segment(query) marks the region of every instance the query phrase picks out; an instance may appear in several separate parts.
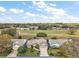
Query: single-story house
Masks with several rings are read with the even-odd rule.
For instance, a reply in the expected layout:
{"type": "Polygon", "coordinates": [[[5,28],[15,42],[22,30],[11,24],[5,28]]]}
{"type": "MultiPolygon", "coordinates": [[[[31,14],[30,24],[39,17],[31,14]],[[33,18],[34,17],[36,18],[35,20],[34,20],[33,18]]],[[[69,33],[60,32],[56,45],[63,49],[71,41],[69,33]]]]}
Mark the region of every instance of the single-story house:
{"type": "Polygon", "coordinates": [[[30,30],[38,30],[38,26],[30,26],[30,28],[29,26],[30,30]]]}
{"type": "Polygon", "coordinates": [[[12,43],[13,41],[13,46],[17,45],[22,46],[24,44],[26,44],[24,43],[28,40],[26,39],[11,39],[12,43]]]}
{"type": "Polygon", "coordinates": [[[49,39],[47,43],[48,43],[48,48],[58,48],[66,42],[69,40],[65,39],[56,39],[58,40],[54,39],[49,39]]]}
{"type": "Polygon", "coordinates": [[[30,30],[30,28],[15,28],[18,30],[30,30]]]}

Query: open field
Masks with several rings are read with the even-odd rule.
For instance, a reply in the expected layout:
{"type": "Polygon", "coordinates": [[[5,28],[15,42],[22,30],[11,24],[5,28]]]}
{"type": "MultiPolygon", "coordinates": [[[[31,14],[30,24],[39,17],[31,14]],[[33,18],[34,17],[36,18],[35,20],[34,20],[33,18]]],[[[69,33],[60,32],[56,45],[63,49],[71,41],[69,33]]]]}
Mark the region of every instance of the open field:
{"type": "MultiPolygon", "coordinates": [[[[19,31],[19,35],[23,37],[22,38],[26,39],[24,38],[30,38],[35,37],[37,33],[42,32],[47,34],[48,38],[64,38],[62,39],[69,38],[79,38],[79,30],[75,30],[75,31],[74,35],[72,35],[68,34],[69,30],[17,30],[18,33],[19,31]]],[[[0,34],[1,32],[1,31],[4,29],[0,29],[0,34]]]]}
{"type": "Polygon", "coordinates": [[[18,33],[19,31],[21,36],[31,37],[29,38],[36,36],[37,33],[42,32],[47,34],[47,36],[53,38],[51,37],[62,38],[75,38],[73,37],[79,38],[79,30],[75,30],[75,34],[74,35],[70,35],[68,34],[68,30],[18,30],[18,33]]]}

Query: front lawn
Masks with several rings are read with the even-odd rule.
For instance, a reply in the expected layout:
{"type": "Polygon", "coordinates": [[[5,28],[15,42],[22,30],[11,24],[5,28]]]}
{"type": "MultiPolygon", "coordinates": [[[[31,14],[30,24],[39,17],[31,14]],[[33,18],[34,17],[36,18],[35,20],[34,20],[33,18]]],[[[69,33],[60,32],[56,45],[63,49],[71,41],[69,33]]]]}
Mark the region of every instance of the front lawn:
{"type": "MultiPolygon", "coordinates": [[[[28,47],[24,48],[26,51],[23,50],[22,48],[19,47],[17,56],[19,56],[19,57],[29,57],[30,56],[30,57],[33,57],[33,56],[41,56],[39,55],[39,51],[36,50],[32,48],[27,48],[28,47]],[[24,51],[24,52],[21,52],[21,51],[24,51]],[[19,51],[20,51],[20,52],[19,51]]],[[[22,46],[21,46],[22,47],[22,46]]]]}
{"type": "Polygon", "coordinates": [[[56,49],[48,49],[48,53],[50,57],[51,56],[52,58],[52,56],[57,57],[62,57],[63,59],[64,55],[63,56],[58,48],[56,49]]]}

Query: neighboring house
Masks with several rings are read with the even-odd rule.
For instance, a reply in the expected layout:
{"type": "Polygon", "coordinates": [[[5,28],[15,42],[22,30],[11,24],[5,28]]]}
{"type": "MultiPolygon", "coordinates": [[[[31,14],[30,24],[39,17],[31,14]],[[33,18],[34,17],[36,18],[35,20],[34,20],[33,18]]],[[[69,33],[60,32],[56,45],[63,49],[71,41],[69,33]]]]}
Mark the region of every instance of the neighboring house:
{"type": "Polygon", "coordinates": [[[32,40],[28,40],[26,44],[26,45],[29,49],[31,46],[32,44],[32,46],[36,46],[37,42],[37,39],[30,39],[32,40]]]}
{"type": "Polygon", "coordinates": [[[67,27],[52,27],[52,30],[68,30],[75,29],[75,30],[79,29],[79,28],[67,27]]]}
{"type": "Polygon", "coordinates": [[[11,39],[12,43],[13,41],[13,46],[17,45],[22,46],[24,43],[25,45],[26,39],[11,39]]]}
{"type": "Polygon", "coordinates": [[[38,30],[38,26],[30,26],[26,28],[15,28],[18,30],[38,30]]]}
{"type": "Polygon", "coordinates": [[[63,28],[57,27],[52,27],[52,30],[61,30],[63,28]]]}
{"type": "Polygon", "coordinates": [[[48,42],[48,48],[58,48],[66,42],[69,40],[67,39],[49,39],[48,42]]]}
{"type": "Polygon", "coordinates": [[[30,30],[30,28],[15,28],[18,30],[30,30]]]}
{"type": "Polygon", "coordinates": [[[29,26],[30,30],[38,30],[38,26],[30,26],[30,28],[29,26]]]}

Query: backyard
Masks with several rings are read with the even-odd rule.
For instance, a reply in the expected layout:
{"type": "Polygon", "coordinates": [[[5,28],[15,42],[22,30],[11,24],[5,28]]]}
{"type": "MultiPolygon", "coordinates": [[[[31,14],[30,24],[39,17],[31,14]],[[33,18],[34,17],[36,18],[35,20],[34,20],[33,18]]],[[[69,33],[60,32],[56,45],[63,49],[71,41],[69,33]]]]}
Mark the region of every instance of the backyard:
{"type": "Polygon", "coordinates": [[[79,38],[79,30],[75,30],[74,34],[72,35],[69,34],[69,30],[16,30],[21,33],[18,34],[23,37],[21,38],[25,38],[28,37],[26,38],[30,38],[35,37],[37,33],[42,32],[47,34],[48,38],[60,38],[58,39],[63,38],[63,39],[68,38],[79,38]],[[25,36],[26,36],[26,37],[25,37],[25,36]]]}

